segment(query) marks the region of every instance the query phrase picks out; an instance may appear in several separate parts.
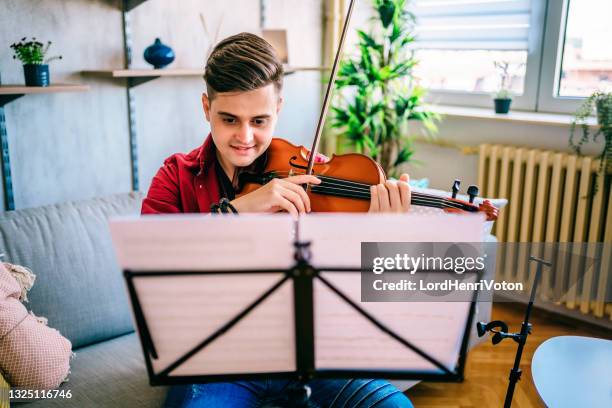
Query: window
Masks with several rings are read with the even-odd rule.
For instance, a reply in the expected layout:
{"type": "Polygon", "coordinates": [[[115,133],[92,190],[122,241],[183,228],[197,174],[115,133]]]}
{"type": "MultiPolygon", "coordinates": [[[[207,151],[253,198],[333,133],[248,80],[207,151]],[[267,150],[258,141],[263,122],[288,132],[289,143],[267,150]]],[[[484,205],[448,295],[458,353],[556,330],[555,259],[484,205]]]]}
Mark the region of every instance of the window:
{"type": "Polygon", "coordinates": [[[542,57],[542,72],[539,89],[537,110],[543,111],[572,113],[577,109],[583,97],[598,89],[611,91],[612,61],[612,49],[610,42],[612,30],[608,19],[612,12],[612,0],[548,0],[547,20],[542,57]]]}
{"type": "Polygon", "coordinates": [[[563,97],[588,96],[596,90],[612,92],[612,24],[610,20],[612,16],[612,0],[571,0],[569,6],[564,35],[564,41],[558,91],[556,95],[563,97]]]}
{"type": "MultiPolygon", "coordinates": [[[[409,10],[417,17],[415,53],[420,62],[414,72],[420,83],[429,90],[429,100],[434,103],[465,106],[491,107],[491,94],[500,88],[500,63],[507,71],[505,86],[514,94],[513,109],[548,112],[573,113],[585,97],[597,90],[612,92],[612,0],[408,0],[409,10]]],[[[364,7],[357,14],[364,14],[364,7]]]]}
{"type": "Polygon", "coordinates": [[[500,75],[493,62],[507,64],[509,80],[507,86],[515,95],[513,105],[516,109],[573,113],[584,98],[596,90],[612,91],[612,25],[609,20],[612,15],[612,0],[413,0],[414,12],[417,18],[417,32],[420,45],[416,52],[421,62],[415,73],[427,88],[432,90],[432,100],[441,103],[490,107],[490,93],[500,87],[500,75]]]}
{"type": "Polygon", "coordinates": [[[415,1],[412,10],[417,19],[417,56],[421,63],[415,72],[428,89],[490,93],[500,88],[500,69],[495,69],[495,63],[504,63],[509,80],[504,85],[518,94],[523,93],[531,10],[531,1],[515,0],[480,1],[456,0],[424,1],[415,1]]]}
{"type": "Polygon", "coordinates": [[[497,63],[507,67],[508,79],[505,87],[517,95],[522,95],[524,90],[525,71],[527,56],[527,51],[465,50],[461,51],[445,50],[420,50],[415,53],[420,63],[415,70],[415,76],[420,79],[420,83],[427,89],[481,93],[492,93],[499,89],[501,85],[502,68],[495,68],[497,63]]]}
{"type": "Polygon", "coordinates": [[[535,45],[541,41],[541,32],[532,28],[542,25],[544,8],[542,2],[537,0],[412,0],[410,9],[417,19],[416,38],[416,55],[420,62],[414,71],[423,86],[430,90],[432,100],[439,103],[485,106],[491,106],[491,94],[503,87],[511,91],[515,96],[514,106],[523,109],[535,109],[536,93],[532,84],[536,81],[539,64],[539,48],[535,45]]]}

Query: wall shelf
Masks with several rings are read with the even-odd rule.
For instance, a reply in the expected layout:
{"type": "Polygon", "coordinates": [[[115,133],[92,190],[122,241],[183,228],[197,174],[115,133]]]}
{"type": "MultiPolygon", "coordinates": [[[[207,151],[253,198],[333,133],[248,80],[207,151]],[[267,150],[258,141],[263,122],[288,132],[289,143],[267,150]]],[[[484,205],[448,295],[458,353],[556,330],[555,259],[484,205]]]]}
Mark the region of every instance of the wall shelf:
{"type": "Polygon", "coordinates": [[[12,178],[6,122],[4,111],[4,106],[8,103],[22,96],[32,94],[42,94],[66,92],[84,92],[90,89],[89,85],[71,84],[53,84],[46,87],[36,87],[21,85],[0,85],[0,141],[1,149],[2,171],[5,205],[5,210],[9,211],[15,209],[12,182],[12,178]]]}
{"type": "Polygon", "coordinates": [[[285,75],[289,75],[297,72],[304,71],[320,71],[318,72],[328,71],[332,69],[329,67],[320,67],[316,66],[310,67],[302,67],[284,66],[285,75]]]}
{"type": "Polygon", "coordinates": [[[198,69],[118,69],[114,70],[100,70],[82,71],[83,74],[102,77],[123,78],[146,77],[177,76],[196,76],[203,75],[204,70],[198,69]]]}
{"type": "MultiPolygon", "coordinates": [[[[81,71],[82,75],[104,78],[125,78],[130,79],[131,86],[136,86],[160,77],[188,77],[193,76],[200,77],[204,75],[204,69],[116,69],[114,70],[89,70],[81,71]]],[[[284,66],[285,75],[289,75],[301,71],[323,71],[330,69],[327,67],[298,67],[284,66]]]]}
{"type": "Polygon", "coordinates": [[[0,85],[0,107],[11,101],[27,94],[59,93],[60,92],[82,92],[87,91],[91,88],[87,85],[75,84],[52,84],[52,85],[45,87],[18,85],[0,85]]]}
{"type": "Polygon", "coordinates": [[[128,79],[128,86],[133,87],[147,82],[160,77],[174,77],[197,76],[201,76],[204,74],[204,70],[200,69],[116,69],[114,70],[89,70],[80,72],[84,75],[106,78],[124,78],[128,79]]]}

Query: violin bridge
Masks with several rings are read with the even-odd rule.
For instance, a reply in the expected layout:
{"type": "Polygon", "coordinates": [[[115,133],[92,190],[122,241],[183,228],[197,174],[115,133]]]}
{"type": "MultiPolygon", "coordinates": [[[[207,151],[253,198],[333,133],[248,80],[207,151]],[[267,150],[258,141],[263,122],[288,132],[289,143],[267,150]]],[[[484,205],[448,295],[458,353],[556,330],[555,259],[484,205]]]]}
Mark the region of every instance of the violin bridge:
{"type": "Polygon", "coordinates": [[[294,172],[292,168],[291,168],[288,173],[288,177],[290,177],[294,175],[294,172]]]}

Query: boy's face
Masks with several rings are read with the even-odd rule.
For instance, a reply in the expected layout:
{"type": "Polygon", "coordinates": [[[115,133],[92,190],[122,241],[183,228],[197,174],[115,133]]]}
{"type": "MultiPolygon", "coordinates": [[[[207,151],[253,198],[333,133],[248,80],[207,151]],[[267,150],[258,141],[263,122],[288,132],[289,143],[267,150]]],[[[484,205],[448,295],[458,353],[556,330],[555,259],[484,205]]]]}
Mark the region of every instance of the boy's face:
{"type": "Polygon", "coordinates": [[[282,105],[282,98],[273,83],[264,87],[245,92],[229,92],[217,93],[212,101],[203,93],[202,100],[206,118],[210,124],[212,137],[218,152],[218,157],[222,166],[231,178],[236,167],[244,167],[253,163],[269,146],[277,122],[278,114],[282,105]]]}

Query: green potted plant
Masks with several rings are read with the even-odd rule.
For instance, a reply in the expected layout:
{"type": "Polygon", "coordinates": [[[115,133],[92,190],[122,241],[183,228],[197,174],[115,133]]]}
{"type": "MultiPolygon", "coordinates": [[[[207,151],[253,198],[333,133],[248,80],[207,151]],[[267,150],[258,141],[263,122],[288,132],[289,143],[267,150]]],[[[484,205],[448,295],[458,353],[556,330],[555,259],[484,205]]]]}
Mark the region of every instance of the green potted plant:
{"type": "Polygon", "coordinates": [[[500,87],[498,91],[494,94],[494,103],[495,113],[502,114],[506,114],[509,112],[512,100],[512,94],[508,88],[510,80],[510,63],[505,61],[500,62],[494,62],[495,68],[499,71],[500,81],[500,87]]]}
{"type": "Polygon", "coordinates": [[[50,81],[48,63],[53,60],[58,59],[62,59],[62,56],[55,56],[44,59],[51,45],[51,40],[44,44],[38,41],[34,38],[30,41],[26,41],[26,36],[17,43],[13,43],[10,47],[14,52],[13,59],[18,59],[23,63],[23,67],[26,86],[48,86],[50,81]]]}
{"type": "Polygon", "coordinates": [[[495,93],[494,100],[494,105],[495,113],[502,114],[506,114],[509,112],[512,100],[512,95],[510,91],[506,89],[500,89],[495,93]]]}
{"type": "MultiPolygon", "coordinates": [[[[603,92],[597,91],[591,95],[586,99],[575,113],[570,129],[569,145],[573,148],[576,153],[581,154],[581,150],[584,144],[591,140],[596,142],[602,134],[604,138],[604,145],[602,151],[596,158],[600,160],[598,176],[605,177],[612,171],[612,92],[603,92]],[[598,129],[592,131],[587,122],[587,120],[595,110],[596,114],[598,129]],[[576,143],[575,138],[575,133],[577,125],[581,127],[582,133],[581,137],[576,143]]],[[[597,182],[595,184],[594,194],[597,193],[597,182]]]]}
{"type": "Polygon", "coordinates": [[[340,130],[340,136],[350,147],[358,152],[367,154],[380,163],[388,176],[398,176],[399,166],[410,161],[414,153],[413,141],[415,137],[409,133],[408,122],[421,122],[424,136],[431,136],[437,131],[436,122],[440,116],[425,109],[423,99],[425,93],[424,89],[416,85],[412,70],[417,63],[410,46],[414,41],[414,16],[406,10],[407,0],[371,0],[374,11],[375,28],[370,34],[358,29],[358,54],[342,60],[335,85],[338,92],[331,111],[332,119],[332,128],[340,130]]]}

